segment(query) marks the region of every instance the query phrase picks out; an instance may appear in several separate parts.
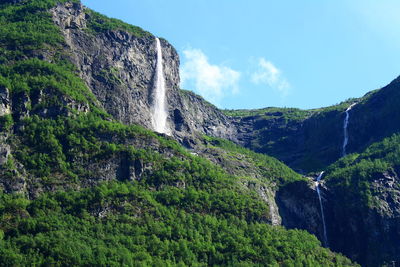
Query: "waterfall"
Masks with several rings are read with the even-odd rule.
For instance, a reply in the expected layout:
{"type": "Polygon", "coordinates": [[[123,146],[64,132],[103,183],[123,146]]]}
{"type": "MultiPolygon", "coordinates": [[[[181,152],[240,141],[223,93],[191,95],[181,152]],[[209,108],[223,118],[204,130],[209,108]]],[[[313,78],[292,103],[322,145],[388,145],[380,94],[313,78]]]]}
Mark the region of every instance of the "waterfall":
{"type": "MultiPolygon", "coordinates": [[[[320,180],[321,180],[324,173],[322,170],[316,179],[315,184],[320,206],[321,215],[323,224],[323,238],[324,238],[323,242],[325,247],[329,247],[328,242],[326,226],[325,218],[322,200],[320,188],[320,180]]],[[[350,118],[349,112],[353,107],[357,103],[353,103],[347,108],[345,112],[346,114],[344,121],[343,127],[344,135],[344,139],[342,147],[342,156],[346,156],[346,148],[348,144],[348,138],[349,138],[348,134],[348,130],[349,116],[350,118]]]]}
{"type": "Polygon", "coordinates": [[[167,121],[166,98],[166,90],[163,69],[162,49],[161,47],[160,40],[156,37],[157,61],[155,77],[154,90],[153,94],[152,121],[153,129],[158,132],[161,133],[169,134],[169,130],[167,126],[167,121]]]}
{"type": "Polygon", "coordinates": [[[324,212],[321,195],[320,188],[320,181],[324,173],[324,171],[322,171],[318,176],[315,183],[320,205],[321,215],[323,224],[323,228],[324,246],[327,247],[328,247],[328,241],[326,227],[324,212]]]}
{"type": "Polygon", "coordinates": [[[350,118],[349,112],[356,103],[353,103],[347,108],[345,112],[346,114],[343,126],[344,135],[344,139],[342,149],[342,156],[346,156],[347,155],[346,150],[346,148],[348,144],[348,129],[349,116],[350,118]]]}

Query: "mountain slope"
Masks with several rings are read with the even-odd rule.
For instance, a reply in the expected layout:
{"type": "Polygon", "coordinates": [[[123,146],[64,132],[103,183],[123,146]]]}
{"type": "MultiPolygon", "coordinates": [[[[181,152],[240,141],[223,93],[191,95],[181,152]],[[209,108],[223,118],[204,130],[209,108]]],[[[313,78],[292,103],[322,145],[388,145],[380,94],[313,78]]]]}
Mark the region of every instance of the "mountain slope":
{"type": "Polygon", "coordinates": [[[337,160],[341,155],[341,150],[343,139],[343,128],[344,112],[351,103],[351,101],[347,101],[338,105],[326,108],[311,110],[304,110],[289,108],[269,108],[251,111],[224,111],[228,114],[234,115],[234,119],[238,129],[238,138],[244,146],[261,153],[265,153],[273,156],[283,161],[293,168],[301,172],[305,173],[322,169],[337,160]]]}
{"type": "Polygon", "coordinates": [[[342,147],[344,135],[343,130],[345,111],[352,103],[358,103],[351,109],[348,128],[349,136],[349,144],[346,151],[353,152],[361,152],[371,144],[400,131],[400,116],[398,107],[400,103],[400,93],[399,77],[388,85],[378,90],[373,91],[358,99],[351,99],[334,106],[311,110],[304,110],[289,108],[269,108],[257,110],[227,110],[223,113],[231,115],[238,130],[237,140],[245,146],[258,152],[271,155],[283,161],[293,168],[302,172],[308,172],[322,170],[342,156],[342,147]]]}
{"type": "MultiPolygon", "coordinates": [[[[80,76],[96,97],[104,108],[113,118],[126,124],[137,123],[149,129],[153,129],[151,122],[151,109],[154,102],[154,86],[153,82],[156,65],[156,54],[155,37],[140,29],[129,25],[117,20],[109,19],[78,4],[67,3],[58,5],[51,10],[53,20],[63,35],[65,42],[63,49],[66,59],[74,64],[78,70],[80,76]]],[[[206,134],[234,140],[235,130],[226,116],[216,108],[208,105],[194,95],[179,89],[179,57],[176,51],[166,40],[161,38],[160,41],[163,53],[163,65],[167,95],[168,109],[167,126],[174,138],[189,147],[195,145],[198,134],[206,134]]]]}
{"type": "MultiPolygon", "coordinates": [[[[171,138],[156,134],[132,122],[140,123],[151,102],[147,97],[152,86],[151,76],[154,71],[154,50],[151,46],[151,34],[116,20],[112,20],[86,9],[78,1],[61,3],[52,0],[2,1],[0,5],[0,46],[1,52],[0,85],[0,260],[4,266],[26,265],[55,266],[88,265],[110,266],[125,265],[201,266],[212,265],[256,265],[291,266],[296,263],[308,266],[357,266],[349,260],[322,247],[317,239],[305,231],[289,230],[268,224],[274,221],[271,204],[262,197],[265,191],[253,190],[247,181],[252,179],[272,191],[287,181],[303,179],[277,160],[226,145],[219,148],[207,147],[212,140],[207,138],[199,146],[217,151],[214,155],[226,154],[247,158],[246,162],[253,170],[244,177],[239,169],[227,172],[227,163],[234,163],[231,157],[223,164],[216,164],[214,156],[208,157],[213,161],[192,154],[171,138]],[[128,63],[132,58],[105,58],[89,49],[84,55],[82,48],[94,42],[100,42],[100,51],[107,50],[109,42],[119,40],[122,44],[113,50],[139,48],[128,55],[142,57],[142,65],[128,63]],[[116,105],[125,98],[128,104],[126,113],[121,113],[110,104],[116,105]],[[124,79],[135,86],[127,89],[124,79]],[[112,68],[115,62],[124,72],[112,68]],[[75,41],[89,42],[78,46],[75,41]],[[143,106],[137,105],[143,99],[143,106]]],[[[182,104],[182,109],[173,109],[170,124],[189,127],[175,129],[174,137],[180,141],[202,142],[204,133],[219,132],[226,135],[230,126],[215,127],[209,124],[196,132],[192,122],[205,119],[184,111],[184,104],[196,97],[187,93],[184,100],[177,89],[172,88],[170,97],[182,104]]],[[[163,41],[163,47],[173,55],[173,48],[163,41]]],[[[174,78],[167,73],[167,83],[174,84],[174,78]]],[[[221,112],[215,111],[221,121],[226,118],[221,112]]],[[[210,108],[198,102],[200,110],[210,108]]]]}
{"type": "Polygon", "coordinates": [[[328,216],[333,220],[328,229],[334,234],[331,239],[332,248],[340,248],[346,255],[350,255],[368,266],[376,266],[385,262],[400,261],[400,233],[398,228],[400,221],[400,135],[395,135],[373,144],[361,153],[354,153],[342,159],[329,167],[325,179],[325,184],[329,191],[327,197],[328,201],[327,206],[328,216]],[[348,240],[352,240],[351,244],[348,240]]]}

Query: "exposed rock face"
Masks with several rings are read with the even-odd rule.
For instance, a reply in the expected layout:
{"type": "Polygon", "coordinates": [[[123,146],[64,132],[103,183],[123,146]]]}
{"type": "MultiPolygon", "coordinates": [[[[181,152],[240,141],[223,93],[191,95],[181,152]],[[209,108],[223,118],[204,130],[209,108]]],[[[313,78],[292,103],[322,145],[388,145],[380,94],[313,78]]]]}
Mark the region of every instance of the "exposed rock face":
{"type": "MultiPolygon", "coordinates": [[[[118,30],[108,31],[103,33],[91,34],[87,29],[90,18],[90,12],[80,4],[67,3],[58,6],[52,10],[53,18],[56,25],[60,27],[67,44],[66,48],[71,55],[71,60],[77,67],[81,76],[104,108],[109,113],[116,119],[126,124],[136,123],[151,129],[151,110],[153,102],[154,79],[157,55],[155,37],[150,35],[143,37],[137,37],[130,33],[118,30]]],[[[181,94],[179,88],[179,57],[175,49],[165,40],[160,39],[163,52],[163,64],[167,94],[167,103],[169,114],[167,123],[171,129],[174,137],[186,145],[190,146],[194,145],[194,133],[203,133],[221,137],[234,137],[234,131],[227,118],[218,110],[206,104],[197,97],[189,94],[181,94]]]]}
{"type": "Polygon", "coordinates": [[[11,151],[10,146],[4,143],[4,139],[2,138],[0,138],[0,166],[4,165],[7,161],[11,153],[11,151]]]}
{"type": "MultiPolygon", "coordinates": [[[[358,195],[347,188],[333,186],[328,180],[321,188],[329,248],[342,253],[355,260],[364,266],[379,266],[384,262],[400,261],[400,181],[399,176],[400,166],[382,173],[375,173],[370,187],[372,198],[369,205],[358,195]]],[[[306,230],[316,235],[322,243],[323,237],[323,226],[317,194],[312,184],[307,182],[294,182],[280,188],[276,194],[276,200],[283,225],[289,228],[297,228],[306,230]]]]}
{"type": "MultiPolygon", "coordinates": [[[[230,118],[195,94],[179,90],[179,57],[174,48],[166,41],[161,39],[164,72],[167,91],[168,124],[174,138],[186,146],[192,148],[198,148],[198,135],[204,134],[229,139],[254,150],[274,156],[298,170],[319,169],[337,160],[341,155],[341,146],[343,138],[343,119],[345,114],[337,110],[317,112],[302,120],[287,120],[283,115],[278,113],[240,118],[230,118]]],[[[154,37],[150,35],[142,37],[120,30],[111,30],[94,34],[88,29],[91,15],[83,5],[72,3],[65,3],[56,7],[52,11],[54,23],[62,30],[66,43],[65,50],[77,68],[80,75],[104,109],[116,119],[126,124],[139,124],[151,129],[151,110],[153,102],[154,78],[157,57],[154,37]]],[[[329,189],[324,190],[328,237],[331,247],[356,259],[360,258],[360,253],[368,254],[371,249],[381,252],[389,251],[390,255],[400,255],[398,243],[400,239],[399,226],[400,193],[397,172],[382,174],[375,182],[376,192],[380,192],[376,200],[382,204],[370,209],[358,209],[357,206],[344,208],[348,204],[342,192],[329,189]],[[375,243],[384,245],[374,248],[366,246],[375,243]]],[[[284,224],[290,228],[300,228],[305,229],[322,239],[323,234],[322,221],[317,194],[308,182],[297,182],[286,185],[275,194],[272,189],[259,184],[248,184],[244,186],[252,188],[269,204],[271,224],[284,224]]],[[[349,152],[359,151],[370,143],[399,130],[400,114],[387,114],[386,105],[397,105],[391,96],[399,92],[399,78],[374,97],[352,108],[349,126],[349,152]],[[382,120],[383,117],[395,118],[393,122],[382,120]]],[[[152,166],[148,166],[139,160],[127,160],[125,155],[115,155],[106,162],[89,164],[88,168],[99,175],[98,180],[121,179],[138,180],[151,171],[152,166]]],[[[16,112],[22,117],[26,115],[26,105],[35,100],[28,96],[17,96],[21,100],[16,112]]],[[[8,92],[0,89],[0,114],[9,112],[8,92]]],[[[228,170],[248,172],[247,166],[239,159],[233,164],[226,164],[228,170]]],[[[223,159],[207,151],[196,151],[223,166],[223,159]]],[[[141,146],[157,150],[157,144],[144,142],[141,146]]],[[[88,108],[77,105],[76,109],[84,111],[88,108]]],[[[362,262],[373,262],[373,259],[362,258],[362,262]]],[[[54,114],[50,109],[40,115],[54,114]]],[[[168,154],[168,150],[158,152],[168,154]]]]}
{"type": "Polygon", "coordinates": [[[199,96],[189,91],[180,91],[181,96],[180,101],[181,106],[178,112],[179,116],[183,118],[183,123],[179,124],[179,120],[175,120],[175,126],[177,131],[181,133],[184,131],[184,127],[191,130],[191,131],[217,137],[223,138],[234,141],[237,141],[237,130],[230,117],[224,115],[221,111],[211,104],[207,102],[199,96]],[[180,130],[180,125],[185,126],[180,130]]]}
{"type": "MultiPolygon", "coordinates": [[[[259,115],[234,118],[234,123],[237,129],[237,140],[245,146],[253,150],[273,156],[283,161],[295,170],[307,172],[320,170],[339,159],[342,155],[343,133],[343,125],[346,108],[351,104],[350,102],[340,108],[330,107],[314,111],[309,111],[310,115],[300,119],[289,119],[281,112],[269,112],[259,115]]],[[[400,131],[400,111],[398,104],[400,97],[400,78],[397,78],[388,85],[357,100],[357,104],[349,111],[349,118],[348,129],[349,137],[347,149],[347,153],[360,152],[373,143],[400,131]]],[[[290,115],[290,111],[286,115],[290,115]]]]}
{"type": "Polygon", "coordinates": [[[342,188],[332,188],[327,196],[327,205],[326,209],[328,218],[332,221],[328,225],[328,234],[330,238],[330,245],[333,250],[340,251],[346,255],[355,259],[360,263],[366,266],[378,266],[383,262],[400,261],[400,182],[398,174],[400,173],[400,166],[393,169],[382,173],[375,173],[370,188],[372,196],[368,206],[357,197],[342,188]]]}
{"type": "Polygon", "coordinates": [[[362,102],[354,106],[350,113],[350,117],[348,129],[349,133],[349,143],[348,147],[349,152],[356,152],[361,151],[374,142],[380,141],[384,138],[389,136],[396,132],[400,132],[400,111],[399,107],[400,91],[400,78],[397,78],[389,84],[378,91],[368,94],[362,102]]]}
{"type": "Polygon", "coordinates": [[[87,180],[85,186],[98,184],[99,182],[106,181],[121,180],[119,181],[130,180],[140,180],[144,176],[152,174],[152,166],[144,164],[141,159],[130,159],[129,156],[121,153],[111,156],[105,160],[101,161],[95,160],[87,163],[87,167],[90,172],[97,175],[94,175],[87,180]]]}
{"type": "MultiPolygon", "coordinates": [[[[81,77],[92,91],[103,107],[115,118],[126,124],[138,123],[151,129],[150,106],[153,79],[156,61],[155,41],[152,37],[138,38],[126,32],[120,31],[110,31],[97,35],[87,33],[87,20],[90,16],[82,5],[78,4],[66,3],[53,10],[53,17],[56,24],[62,30],[67,44],[67,48],[71,53],[71,60],[78,68],[81,77]]],[[[172,62],[177,56],[172,47],[163,42],[161,43],[165,48],[165,68],[168,88],[177,87],[178,80],[173,80],[176,76],[171,76],[172,71],[178,72],[177,67],[174,71],[172,62]]]]}
{"type": "MultiPolygon", "coordinates": [[[[268,205],[269,209],[270,223],[273,225],[282,225],[282,218],[280,212],[279,207],[276,202],[275,198],[276,196],[276,192],[269,188],[265,186],[256,186],[254,189],[268,205]]],[[[250,185],[249,188],[251,188],[250,185]]]]}
{"type": "Polygon", "coordinates": [[[289,228],[293,228],[304,229],[317,236],[319,240],[323,240],[323,223],[317,193],[310,182],[300,181],[299,182],[291,183],[281,188],[276,194],[276,199],[280,214],[282,218],[282,225],[283,225],[289,228]]]}
{"type": "Polygon", "coordinates": [[[11,101],[8,88],[4,87],[0,85],[0,116],[3,116],[11,113],[11,101]]]}
{"type": "Polygon", "coordinates": [[[343,114],[337,111],[330,111],[322,113],[315,112],[301,120],[287,119],[282,112],[267,113],[260,115],[234,118],[234,123],[237,129],[237,142],[259,153],[264,153],[278,158],[297,171],[306,173],[310,171],[315,171],[328,165],[341,157],[342,128],[343,114]]]}

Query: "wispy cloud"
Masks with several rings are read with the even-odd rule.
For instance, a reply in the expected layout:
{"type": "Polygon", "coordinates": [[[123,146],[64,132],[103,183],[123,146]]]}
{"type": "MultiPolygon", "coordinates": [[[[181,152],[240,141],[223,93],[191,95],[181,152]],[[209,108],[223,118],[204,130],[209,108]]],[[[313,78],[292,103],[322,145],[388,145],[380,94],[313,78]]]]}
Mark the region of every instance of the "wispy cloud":
{"type": "Polygon", "coordinates": [[[180,70],[181,82],[182,88],[194,89],[205,98],[215,104],[219,104],[220,100],[228,95],[238,93],[238,84],[241,74],[241,73],[226,66],[210,64],[206,55],[201,50],[189,48],[183,51],[184,58],[184,62],[180,70]],[[190,87],[194,85],[194,88],[190,87]]]}
{"type": "Polygon", "coordinates": [[[264,58],[258,58],[257,69],[255,72],[251,74],[251,81],[255,84],[265,84],[271,88],[276,89],[280,92],[281,96],[284,97],[288,95],[291,87],[290,83],[286,79],[282,74],[282,73],[272,62],[268,61],[264,58]]]}

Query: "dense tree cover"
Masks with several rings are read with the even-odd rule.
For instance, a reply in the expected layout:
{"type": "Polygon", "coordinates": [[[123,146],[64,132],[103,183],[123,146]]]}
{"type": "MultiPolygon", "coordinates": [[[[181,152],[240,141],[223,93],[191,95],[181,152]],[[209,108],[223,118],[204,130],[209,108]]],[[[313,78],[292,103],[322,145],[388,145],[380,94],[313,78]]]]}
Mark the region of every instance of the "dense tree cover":
{"type": "MultiPolygon", "coordinates": [[[[59,29],[52,22],[51,14],[47,11],[58,3],[68,2],[66,0],[30,0],[28,1],[23,1],[19,4],[12,3],[12,1],[2,1],[0,4],[0,63],[4,63],[10,60],[25,58],[30,55],[34,55],[34,51],[45,48],[52,50],[55,57],[60,56],[56,54],[60,51],[60,46],[64,41],[59,29]]],[[[138,37],[153,36],[149,33],[136,26],[133,26],[116,19],[109,18],[87,8],[88,18],[88,30],[93,33],[104,32],[108,30],[122,30],[127,31],[138,37]]],[[[69,2],[79,2],[79,0],[70,0],[69,2]]]]}
{"type": "MultiPolygon", "coordinates": [[[[347,260],[320,247],[320,243],[313,237],[305,232],[286,230],[269,226],[263,222],[267,220],[268,206],[253,193],[239,186],[234,177],[227,176],[222,170],[200,157],[191,156],[174,142],[155,135],[137,126],[125,126],[118,123],[101,120],[97,116],[82,115],[74,118],[43,119],[33,116],[24,120],[25,130],[21,137],[20,149],[14,156],[34,174],[42,178],[42,183],[54,183],[60,178],[51,177],[59,172],[76,179],[83,179],[87,173],[74,162],[82,162],[86,158],[107,158],[113,153],[130,152],[129,156],[154,164],[154,173],[144,177],[138,182],[113,182],[79,192],[70,191],[45,194],[32,202],[21,196],[2,194],[0,208],[0,228],[3,234],[0,256],[3,263],[10,266],[17,263],[24,265],[33,264],[76,265],[174,265],[241,264],[245,265],[264,264],[291,266],[295,263],[307,266],[345,266],[351,264],[347,260]],[[186,159],[175,157],[167,159],[152,151],[137,150],[133,147],[101,141],[99,137],[105,133],[115,140],[132,139],[143,140],[149,136],[160,140],[162,146],[174,149],[186,159]],[[185,182],[185,187],[176,186],[177,182],[185,182]]],[[[69,183],[80,182],[72,179],[69,183]]]]}
{"type": "Polygon", "coordinates": [[[26,57],[34,51],[41,48],[54,46],[58,46],[63,40],[58,28],[52,22],[51,15],[47,10],[52,7],[58,2],[66,2],[66,0],[59,1],[55,0],[32,0],[25,1],[21,4],[10,3],[10,1],[1,1],[0,6],[0,63],[4,63],[11,59],[20,59],[26,57]]]}
{"type": "Polygon", "coordinates": [[[349,194],[349,198],[360,201],[355,203],[353,200],[350,204],[359,205],[366,207],[371,207],[375,205],[371,190],[371,183],[384,172],[400,171],[400,135],[394,134],[393,136],[386,138],[380,142],[375,143],[370,146],[362,153],[353,153],[339,160],[328,168],[326,178],[330,186],[335,187],[340,187],[349,194]]]}
{"type": "Polygon", "coordinates": [[[10,89],[12,94],[24,94],[28,96],[32,99],[39,98],[38,94],[52,94],[52,97],[48,96],[44,96],[44,101],[37,101],[37,106],[31,107],[32,112],[33,110],[56,105],[64,105],[67,103],[62,103],[62,97],[65,96],[69,99],[77,102],[90,104],[94,109],[95,98],[82,81],[73,73],[74,69],[73,66],[64,62],[51,63],[35,58],[18,61],[11,65],[0,65],[0,85],[10,89]]]}
{"type": "Polygon", "coordinates": [[[3,266],[30,265],[76,266],[80,265],[111,266],[196,266],[219,265],[250,266],[258,265],[279,266],[352,266],[350,261],[321,247],[318,240],[304,231],[283,229],[254,221],[250,221],[240,216],[234,216],[228,212],[218,215],[216,204],[212,203],[208,212],[195,211],[189,208],[193,198],[189,190],[182,190],[183,199],[187,199],[188,207],[180,200],[178,205],[169,203],[165,197],[169,190],[181,190],[176,188],[167,188],[161,191],[152,191],[136,183],[113,182],[78,192],[60,192],[43,195],[34,201],[30,201],[20,196],[0,194],[1,232],[0,245],[0,260],[3,266]]]}
{"type": "Polygon", "coordinates": [[[137,37],[149,37],[154,38],[152,34],[144,30],[139,27],[128,24],[120,20],[106,17],[106,16],[92,10],[88,9],[89,20],[89,26],[88,24],[89,30],[93,33],[102,33],[111,30],[122,30],[130,33],[137,37]]]}
{"type": "MultiPolygon", "coordinates": [[[[317,239],[304,231],[290,230],[268,225],[268,205],[255,193],[239,184],[237,177],[228,174],[219,167],[204,158],[191,155],[176,142],[134,125],[127,126],[114,121],[100,108],[91,92],[78,77],[62,49],[63,39],[47,10],[60,1],[52,0],[32,0],[19,3],[4,2],[0,3],[0,86],[10,90],[13,113],[0,118],[1,137],[5,137],[12,153],[0,168],[0,178],[3,184],[17,179],[23,170],[28,188],[41,188],[44,192],[38,196],[26,192],[26,196],[0,192],[0,261],[2,266],[183,266],[227,265],[244,266],[262,265],[279,266],[353,266],[350,261],[321,247],[317,239]],[[96,180],[98,174],[88,167],[93,163],[100,164],[105,163],[114,157],[129,163],[136,161],[149,168],[134,180],[121,174],[119,181],[103,182],[96,180]]],[[[265,174],[273,170],[271,177],[285,178],[287,174],[297,178],[294,172],[268,157],[259,156],[219,140],[218,146],[236,153],[247,153],[258,164],[271,164],[272,169],[265,168],[265,174]]],[[[110,29],[128,30],[138,36],[147,36],[142,30],[89,11],[90,23],[89,28],[95,33],[110,29]]]]}
{"type": "Polygon", "coordinates": [[[328,216],[334,216],[336,224],[328,224],[328,231],[335,233],[331,237],[332,244],[348,255],[353,254],[355,259],[365,266],[390,266],[392,261],[399,261],[399,235],[398,231],[399,219],[398,209],[400,184],[398,179],[400,172],[400,134],[394,135],[371,145],[361,153],[354,153],[342,158],[327,168],[326,175],[323,179],[328,189],[327,193],[331,196],[328,204],[328,216]],[[353,240],[350,244],[347,240],[353,240]]]}

